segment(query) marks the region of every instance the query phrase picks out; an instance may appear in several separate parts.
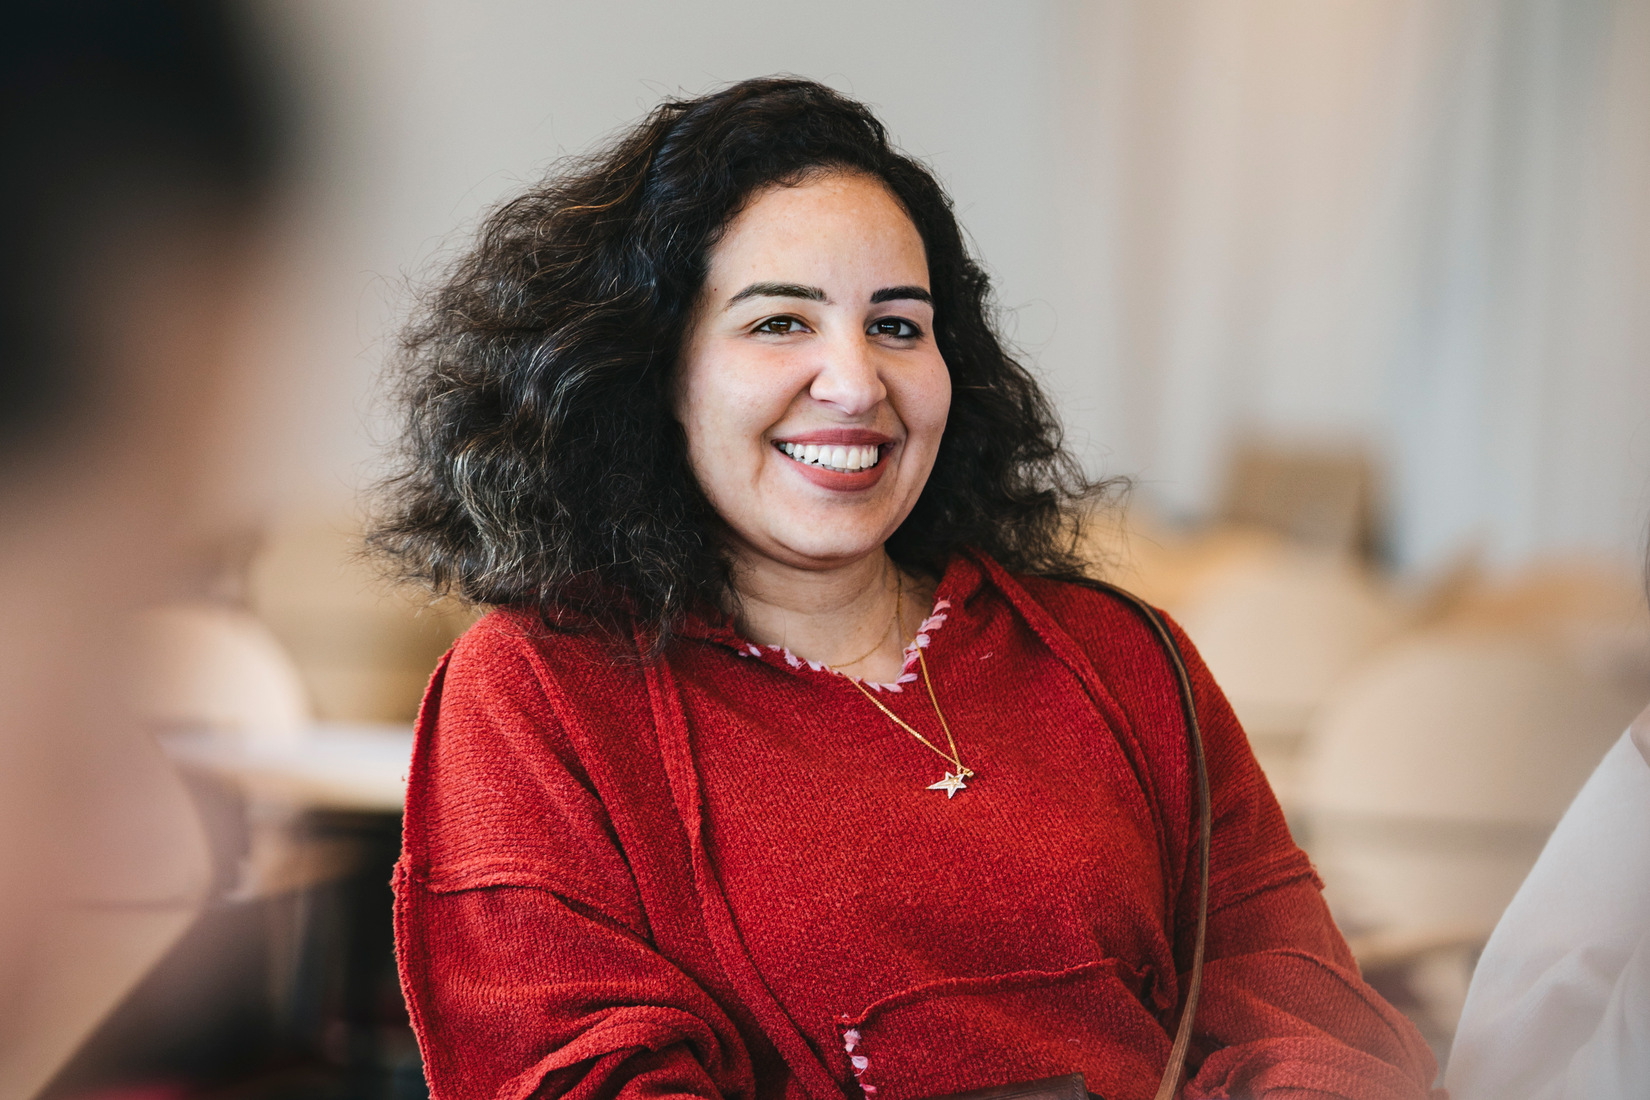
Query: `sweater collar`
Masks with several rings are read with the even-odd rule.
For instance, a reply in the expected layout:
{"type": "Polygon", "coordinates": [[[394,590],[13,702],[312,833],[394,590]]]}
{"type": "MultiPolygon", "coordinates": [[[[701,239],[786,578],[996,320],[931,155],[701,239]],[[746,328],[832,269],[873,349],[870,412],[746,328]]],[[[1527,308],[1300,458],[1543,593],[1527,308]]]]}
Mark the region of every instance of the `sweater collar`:
{"type": "MultiPolygon", "coordinates": [[[[917,660],[917,650],[928,645],[932,635],[950,615],[963,608],[986,582],[987,574],[977,551],[954,554],[936,587],[934,607],[919,628],[916,638],[907,647],[901,676],[892,684],[863,681],[875,690],[901,691],[903,684],[917,679],[913,668],[917,660]]],[[[739,633],[732,615],[726,612],[690,614],[678,631],[679,636],[723,647],[741,657],[754,658],[796,670],[825,671],[825,665],[800,659],[783,646],[759,645],[739,633]]]]}

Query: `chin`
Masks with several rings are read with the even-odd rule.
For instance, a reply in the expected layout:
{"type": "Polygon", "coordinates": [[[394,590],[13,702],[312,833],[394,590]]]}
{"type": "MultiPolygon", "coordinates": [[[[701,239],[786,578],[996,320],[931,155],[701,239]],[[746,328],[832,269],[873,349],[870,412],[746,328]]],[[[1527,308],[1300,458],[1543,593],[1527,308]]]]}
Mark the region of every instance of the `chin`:
{"type": "Polygon", "coordinates": [[[881,550],[882,542],[856,542],[850,543],[838,543],[799,545],[793,543],[785,546],[794,564],[804,567],[828,568],[856,561],[881,550]]]}
{"type": "Polygon", "coordinates": [[[776,552],[767,555],[778,558],[789,558],[792,564],[800,566],[832,566],[854,561],[880,550],[886,537],[880,530],[873,533],[830,531],[823,520],[818,524],[803,526],[789,532],[775,532],[769,537],[776,552]]]}

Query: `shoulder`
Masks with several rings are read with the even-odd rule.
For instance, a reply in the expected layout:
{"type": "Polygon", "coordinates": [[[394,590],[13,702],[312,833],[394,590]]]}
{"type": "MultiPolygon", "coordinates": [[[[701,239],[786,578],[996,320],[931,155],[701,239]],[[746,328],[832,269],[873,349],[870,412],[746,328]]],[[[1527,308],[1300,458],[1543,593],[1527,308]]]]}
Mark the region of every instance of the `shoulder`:
{"type": "MultiPolygon", "coordinates": [[[[1569,807],[1491,935],[1474,972],[1448,1067],[1448,1086],[1463,1095],[1505,1095],[1536,1081],[1555,1091],[1568,1066],[1628,1066],[1631,1030],[1620,1019],[1650,982],[1645,943],[1650,937],[1650,902],[1643,885],[1650,876],[1650,771],[1633,740],[1645,715],[1610,749],[1569,807]]],[[[1646,1059],[1643,1044],[1636,1045],[1637,1058],[1646,1059]]]]}
{"type": "Polygon", "coordinates": [[[583,732],[592,714],[600,714],[644,691],[642,665],[618,652],[608,637],[591,633],[572,633],[549,628],[531,611],[498,608],[480,619],[457,641],[435,671],[420,719],[420,740],[447,746],[483,741],[491,750],[540,751],[558,746],[570,733],[583,732]]]}
{"type": "MultiPolygon", "coordinates": [[[[1036,601],[1092,671],[1096,683],[1117,705],[1122,731],[1167,818],[1171,835],[1189,838],[1194,819],[1190,747],[1178,678],[1164,641],[1149,622],[1139,601],[1117,588],[1098,582],[1085,583],[1025,577],[1008,579],[1036,601]]],[[[1291,840],[1281,812],[1251,750],[1236,715],[1188,636],[1165,612],[1151,608],[1164,624],[1185,667],[1207,769],[1219,842],[1212,858],[1211,909],[1273,885],[1312,874],[1305,858],[1291,840]]]]}
{"type": "MultiPolygon", "coordinates": [[[[1035,577],[1009,577],[1052,621],[1054,630],[1075,649],[1102,685],[1137,722],[1146,729],[1177,730],[1183,726],[1179,680],[1169,645],[1184,666],[1207,742],[1215,741],[1214,752],[1222,751],[1220,742],[1237,741],[1246,753],[1247,745],[1234,714],[1189,637],[1168,613],[1113,585],[1099,581],[1072,581],[1035,577]],[[1154,617],[1169,634],[1166,640],[1153,623],[1154,617]]],[[[1183,738],[1148,739],[1179,761],[1183,738]]]]}
{"type": "Polygon", "coordinates": [[[548,816],[579,820],[584,832],[601,814],[578,734],[596,723],[604,697],[624,697],[628,685],[617,682],[632,675],[596,637],[553,632],[528,613],[501,609],[487,614],[464,634],[437,666],[421,709],[409,779],[405,823],[408,854],[428,866],[476,867],[478,859],[493,871],[544,865],[550,857],[530,839],[547,833],[548,816]]]}
{"type": "MultiPolygon", "coordinates": [[[[1069,580],[1034,576],[1012,576],[1018,584],[1063,625],[1082,626],[1101,626],[1123,631],[1124,635],[1119,641],[1150,640],[1149,630],[1134,599],[1125,590],[1096,579],[1069,580]]],[[[1154,608],[1160,616],[1163,611],[1154,608]]]]}
{"type": "MultiPolygon", "coordinates": [[[[1056,659],[1067,665],[1093,698],[1128,749],[1154,761],[1139,761],[1148,772],[1162,766],[1174,770],[1182,765],[1183,738],[1175,734],[1182,727],[1179,689],[1172,659],[1148,616],[1154,613],[1167,624],[1167,617],[1118,589],[1103,583],[1011,574],[989,560],[981,558],[994,587],[1010,603],[1056,659]]],[[[1196,687],[1198,669],[1182,636],[1171,626],[1171,634],[1182,650],[1196,687]]]]}
{"type": "Polygon", "coordinates": [[[425,705],[436,707],[431,717],[446,727],[463,712],[483,712],[498,718],[523,710],[563,724],[612,695],[634,691],[642,680],[641,664],[620,652],[608,635],[561,631],[546,625],[535,613],[517,609],[495,609],[473,624],[455,643],[436,670],[425,705]]]}
{"type": "Polygon", "coordinates": [[[1166,612],[1145,603],[1122,589],[1097,579],[1072,580],[1004,573],[998,587],[1016,586],[1043,612],[1058,631],[1071,639],[1096,671],[1114,688],[1146,678],[1150,690],[1158,689],[1160,676],[1173,674],[1161,639],[1147,617],[1148,610],[1166,625],[1190,667],[1196,654],[1189,640],[1166,612]]]}
{"type": "Polygon", "coordinates": [[[594,671],[616,669],[619,665],[611,643],[595,634],[561,631],[546,625],[538,615],[524,609],[496,608],[477,620],[454,644],[443,662],[447,682],[475,680],[502,688],[525,687],[536,681],[574,676],[587,675],[594,671]]]}

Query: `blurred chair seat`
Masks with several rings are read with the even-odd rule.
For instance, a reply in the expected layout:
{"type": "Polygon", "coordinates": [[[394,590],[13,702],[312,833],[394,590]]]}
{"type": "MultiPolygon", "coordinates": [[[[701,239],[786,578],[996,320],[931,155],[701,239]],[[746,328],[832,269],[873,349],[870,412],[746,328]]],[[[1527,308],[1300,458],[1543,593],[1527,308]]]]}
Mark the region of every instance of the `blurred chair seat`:
{"type": "Polygon", "coordinates": [[[1442,624],[1453,628],[1539,636],[1559,646],[1590,675],[1617,683],[1629,694],[1650,695],[1650,616],[1646,615],[1643,581],[1636,566],[1625,562],[1578,557],[1542,561],[1506,576],[1487,578],[1481,575],[1461,588],[1439,616],[1442,624]]]}
{"type": "Polygon", "coordinates": [[[139,630],[143,667],[136,689],[138,713],[154,728],[161,730],[200,729],[253,741],[290,742],[298,738],[309,717],[309,705],[299,671],[269,629],[253,615],[228,605],[192,603],[155,608],[146,614],[139,630]]]}
{"type": "MultiPolygon", "coordinates": [[[[237,752],[302,752],[310,723],[308,701],[299,671],[271,631],[251,613],[228,605],[193,602],[154,609],[145,616],[139,636],[144,665],[137,687],[138,714],[157,732],[189,735],[237,752]]],[[[227,874],[226,899],[245,900],[298,890],[346,875],[356,864],[350,847],[335,840],[307,836],[299,820],[303,806],[265,790],[242,785],[236,790],[239,820],[214,822],[218,832],[239,832],[243,849],[227,874]]],[[[211,768],[210,775],[221,779],[225,773],[211,768]]],[[[174,752],[174,757],[188,762],[191,756],[174,752]]]]}
{"type": "Polygon", "coordinates": [[[1287,810],[1296,802],[1298,758],[1313,716],[1330,694],[1366,657],[1404,630],[1407,610],[1355,561],[1336,553],[1281,547],[1271,554],[1240,557],[1206,577],[1174,612],[1230,700],[1270,781],[1287,810]]]}
{"type": "Polygon", "coordinates": [[[1406,961],[1394,945],[1410,944],[1410,963],[1430,968],[1431,1004],[1425,1006],[1437,1034],[1452,1033],[1474,956],[1538,855],[1545,838],[1585,779],[1637,710],[1637,700],[1570,661],[1562,650],[1541,639],[1467,630],[1433,630],[1404,639],[1371,660],[1326,702],[1313,723],[1301,761],[1299,797],[1304,841],[1325,882],[1326,897],[1341,926],[1382,966],[1397,967],[1406,961]],[[1456,946],[1452,972],[1439,953],[1456,946]]]}
{"type": "Polygon", "coordinates": [[[1164,526],[1138,505],[1125,510],[1103,510],[1091,516],[1085,527],[1082,553],[1102,577],[1175,614],[1198,597],[1206,587],[1233,569],[1271,561],[1287,552],[1288,544],[1278,533],[1251,527],[1224,525],[1188,533],[1164,526]]]}
{"type": "Polygon", "coordinates": [[[199,731],[167,735],[162,743],[170,756],[193,769],[221,776],[260,803],[319,811],[397,815],[405,801],[407,769],[415,737],[411,723],[317,723],[307,725],[299,739],[275,744],[250,744],[199,731]]]}

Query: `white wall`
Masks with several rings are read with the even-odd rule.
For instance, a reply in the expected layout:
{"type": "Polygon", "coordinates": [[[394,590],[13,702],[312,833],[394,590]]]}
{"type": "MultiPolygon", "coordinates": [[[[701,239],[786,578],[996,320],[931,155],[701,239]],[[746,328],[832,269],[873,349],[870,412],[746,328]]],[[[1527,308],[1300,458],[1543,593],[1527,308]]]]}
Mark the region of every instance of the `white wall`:
{"type": "Polygon", "coordinates": [[[226,420],[225,498],[249,514],[340,507],[372,473],[379,372],[396,319],[408,304],[403,277],[427,277],[489,205],[643,114],[656,100],[756,74],[790,72],[821,79],[874,105],[904,146],[936,166],[1010,308],[1010,332],[1049,380],[1077,449],[1094,470],[1138,476],[1145,498],[1190,517],[1211,508],[1229,444],[1243,433],[1366,443],[1386,463],[1398,562],[1423,569],[1474,542],[1501,563],[1578,549],[1635,555],[1650,502],[1650,3],[1637,0],[902,0],[531,3],[520,0],[262,0],[262,11],[309,100],[309,145],[251,335],[239,412],[226,420]]]}
{"type": "Polygon", "coordinates": [[[1228,447],[1240,435],[1363,441],[1385,462],[1395,559],[1411,568],[1433,567],[1468,545],[1507,566],[1540,555],[1594,550],[1622,558],[1640,553],[1650,492],[1650,3],[1631,0],[1076,0],[1062,9],[1060,104],[1074,161],[1062,193],[1063,218],[1087,263],[1067,267],[1082,299],[1103,303],[1096,332],[1081,354],[1115,400],[1100,407],[1094,430],[1117,447],[1115,461],[1170,510],[1197,517],[1215,500],[1228,447]]]}
{"type": "Polygon", "coordinates": [[[336,507],[369,475],[374,453],[375,380],[394,321],[407,304],[403,276],[422,277],[464,240],[479,212],[533,180],[560,155],[580,152],[636,119],[665,95],[696,94],[731,80],[784,71],[818,79],[873,104],[903,147],[935,165],[996,279],[1003,302],[1019,308],[1016,336],[1038,352],[1053,333],[1053,213],[1046,198],[1051,188],[1052,6],[1041,2],[1005,4],[975,0],[790,2],[598,3],[292,0],[265,4],[263,12],[309,95],[309,156],[286,215],[291,228],[273,264],[273,290],[249,348],[249,380],[229,443],[238,456],[223,478],[244,509],[285,511],[336,507]]]}

